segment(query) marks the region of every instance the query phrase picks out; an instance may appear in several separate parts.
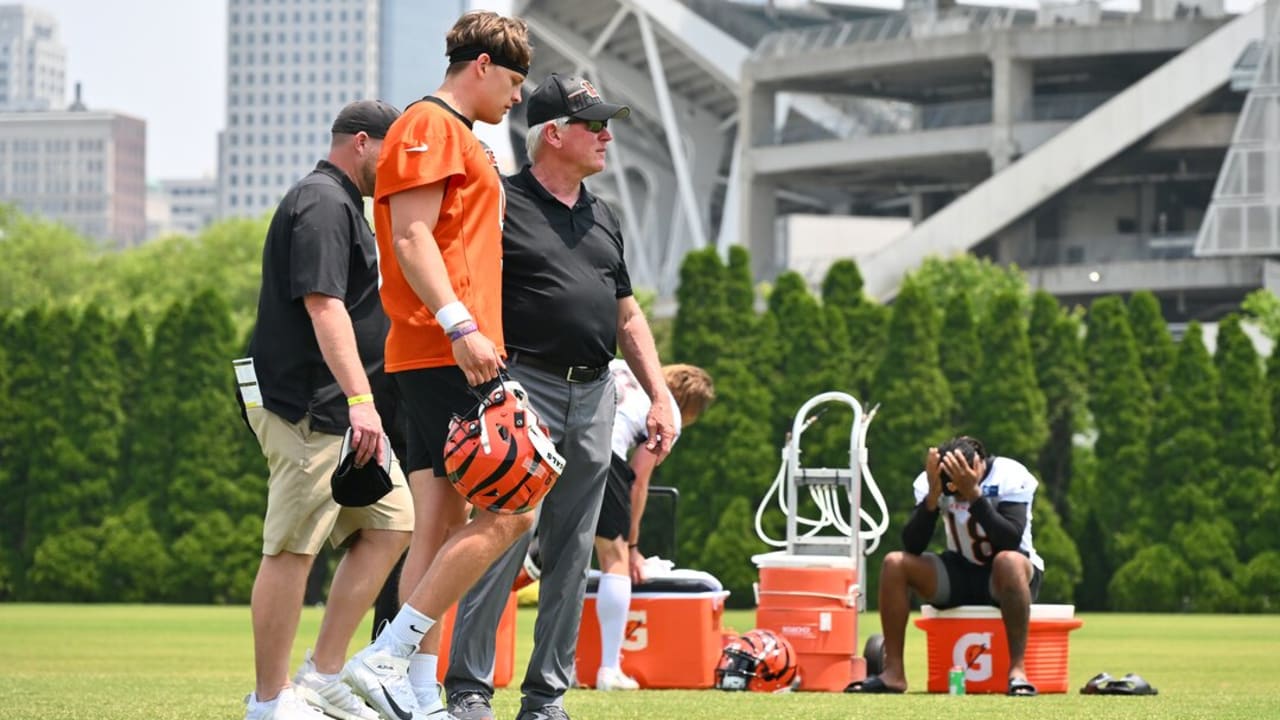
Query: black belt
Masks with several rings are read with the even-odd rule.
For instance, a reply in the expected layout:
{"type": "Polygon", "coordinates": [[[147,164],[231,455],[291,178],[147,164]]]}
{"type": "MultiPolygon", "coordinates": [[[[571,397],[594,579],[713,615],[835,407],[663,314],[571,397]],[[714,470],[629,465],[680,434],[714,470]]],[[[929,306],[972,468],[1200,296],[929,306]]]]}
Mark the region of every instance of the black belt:
{"type": "Polygon", "coordinates": [[[607,365],[597,367],[583,366],[569,366],[557,364],[520,351],[512,351],[508,359],[508,363],[524,365],[560,377],[570,383],[583,383],[595,381],[604,375],[609,370],[607,365]]]}

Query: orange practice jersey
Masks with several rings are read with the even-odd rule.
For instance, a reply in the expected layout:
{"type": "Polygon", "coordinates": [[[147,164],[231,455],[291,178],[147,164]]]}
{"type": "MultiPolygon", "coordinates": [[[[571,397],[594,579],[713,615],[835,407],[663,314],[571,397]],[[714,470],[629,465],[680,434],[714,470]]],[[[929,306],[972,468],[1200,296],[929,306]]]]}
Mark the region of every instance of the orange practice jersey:
{"type": "Polygon", "coordinates": [[[501,298],[502,223],[505,210],[504,192],[494,156],[459,116],[431,99],[414,103],[396,120],[385,137],[377,167],[374,215],[382,281],[381,298],[391,324],[386,343],[386,368],[388,372],[455,365],[451,344],[431,312],[407,282],[394,251],[389,199],[396,193],[444,181],[445,190],[437,224],[433,232],[457,297],[470,310],[481,332],[498,346],[499,353],[505,355],[503,348],[501,298]]]}

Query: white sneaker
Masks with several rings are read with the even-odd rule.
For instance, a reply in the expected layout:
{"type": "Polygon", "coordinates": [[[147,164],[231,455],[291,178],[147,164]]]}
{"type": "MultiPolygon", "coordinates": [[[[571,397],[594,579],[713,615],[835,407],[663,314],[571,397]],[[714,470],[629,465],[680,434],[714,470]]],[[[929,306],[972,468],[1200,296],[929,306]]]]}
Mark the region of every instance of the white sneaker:
{"type": "Polygon", "coordinates": [[[274,701],[264,702],[258,702],[254,694],[245,697],[246,709],[245,720],[323,720],[324,714],[310,706],[296,695],[294,689],[290,687],[282,690],[274,701]]]}
{"type": "Polygon", "coordinates": [[[409,658],[397,656],[373,644],[359,652],[348,661],[341,672],[341,678],[353,691],[386,720],[425,720],[429,717],[421,711],[408,677],[409,658]]]}
{"type": "Polygon", "coordinates": [[[609,668],[601,666],[598,671],[595,688],[602,691],[625,690],[637,690],[640,686],[636,680],[622,672],[620,668],[609,668]]]}
{"type": "Polygon", "coordinates": [[[339,678],[328,680],[317,671],[312,658],[312,651],[308,649],[303,663],[293,680],[296,694],[310,705],[336,720],[379,720],[379,715],[352,692],[349,686],[339,678]]]}

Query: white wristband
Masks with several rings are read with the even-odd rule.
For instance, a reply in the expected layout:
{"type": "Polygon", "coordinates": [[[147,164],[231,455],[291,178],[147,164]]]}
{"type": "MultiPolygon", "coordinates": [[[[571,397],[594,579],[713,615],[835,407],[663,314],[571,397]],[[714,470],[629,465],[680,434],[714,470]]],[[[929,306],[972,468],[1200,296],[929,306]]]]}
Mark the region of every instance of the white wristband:
{"type": "Polygon", "coordinates": [[[465,306],[461,301],[454,301],[440,308],[435,314],[435,318],[442,328],[446,331],[452,330],[455,326],[474,320],[465,306]]]}

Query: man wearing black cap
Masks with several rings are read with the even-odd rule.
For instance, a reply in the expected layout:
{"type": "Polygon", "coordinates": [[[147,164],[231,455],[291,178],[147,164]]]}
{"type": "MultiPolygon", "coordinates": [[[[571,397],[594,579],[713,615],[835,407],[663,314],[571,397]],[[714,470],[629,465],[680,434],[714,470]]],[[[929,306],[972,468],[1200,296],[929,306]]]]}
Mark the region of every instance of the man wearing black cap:
{"type": "Polygon", "coordinates": [[[392,566],[408,544],[414,520],[411,497],[399,464],[391,462],[392,490],[366,507],[343,507],[334,502],[329,481],[339,463],[344,432],[349,427],[357,465],[389,461],[383,426],[395,413],[395,396],[383,370],[384,344],[389,324],[379,299],[376,243],[364,215],[362,197],[373,195],[376,163],[382,141],[399,111],[384,102],[360,101],[345,106],[333,122],[330,155],[286,193],[273,217],[266,238],[257,320],[247,359],[236,362],[246,418],[258,439],[270,471],[262,559],[251,595],[257,689],[247,699],[246,720],[317,720],[323,713],[346,720],[377,720],[378,716],[338,679],[350,640],[392,566]],[[347,548],[334,576],[319,637],[291,685],[286,674],[309,570],[326,537],[333,545],[347,548]]]}
{"type": "MultiPolygon", "coordinates": [[[[673,412],[651,332],[632,292],[617,215],[583,186],[583,179],[604,169],[611,120],[627,118],[630,108],[605,102],[588,80],[552,74],[527,100],[529,166],[504,181],[508,202],[503,233],[503,321],[510,375],[524,386],[566,462],[565,472],[542,503],[536,531],[541,549],[542,571],[534,648],[522,687],[523,699],[518,720],[563,720],[563,695],[570,685],[588,566],[611,457],[611,436],[616,404],[614,386],[608,366],[618,347],[652,404],[646,420],[648,449],[662,461],[674,436],[673,412]]],[[[494,717],[490,708],[496,630],[501,613],[532,537],[528,533],[498,560],[460,603],[446,680],[452,714],[460,720],[487,720],[494,717]]]]}

